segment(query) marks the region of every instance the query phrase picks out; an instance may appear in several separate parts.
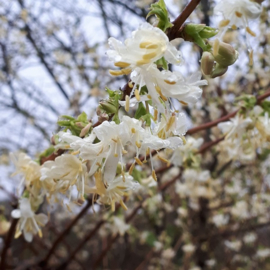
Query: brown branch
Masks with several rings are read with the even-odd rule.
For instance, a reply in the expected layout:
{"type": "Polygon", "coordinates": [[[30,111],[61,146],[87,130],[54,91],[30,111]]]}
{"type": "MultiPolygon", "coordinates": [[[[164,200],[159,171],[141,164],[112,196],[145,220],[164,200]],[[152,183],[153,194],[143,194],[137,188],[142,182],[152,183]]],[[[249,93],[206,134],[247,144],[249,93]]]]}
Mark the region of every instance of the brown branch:
{"type": "MultiPolygon", "coordinates": [[[[114,242],[118,239],[120,235],[118,234],[115,236],[114,236],[101,253],[95,261],[93,265],[95,270],[97,267],[103,259],[104,257],[110,249],[114,242]]],[[[150,197],[150,195],[148,195],[141,201],[125,219],[125,222],[128,223],[133,219],[137,212],[142,206],[144,201],[150,197]]],[[[178,175],[173,178],[169,181],[165,183],[158,188],[158,192],[166,190],[169,186],[173,184],[181,175],[181,173],[178,174],[178,175]]]]}
{"type": "MultiPolygon", "coordinates": [[[[238,113],[239,109],[225,116],[211,122],[206,123],[194,128],[188,130],[186,134],[186,135],[190,135],[198,132],[202,130],[204,130],[213,127],[217,125],[221,122],[227,121],[228,120],[233,117],[238,113]]],[[[257,97],[257,104],[260,104],[262,101],[270,96],[270,90],[269,90],[262,95],[257,97]]]]}
{"type": "Polygon", "coordinates": [[[13,219],[7,235],[5,239],[4,246],[1,254],[0,269],[6,269],[6,264],[7,252],[12,241],[16,228],[18,220],[19,219],[13,219]]]}
{"type": "Polygon", "coordinates": [[[181,31],[181,28],[187,19],[195,9],[200,2],[200,0],[191,0],[188,4],[184,9],[180,15],[172,22],[174,26],[171,28],[167,34],[167,35],[170,41],[178,37],[179,31],[181,31]]]}
{"type": "Polygon", "coordinates": [[[55,250],[58,245],[69,232],[72,228],[84,214],[85,214],[92,204],[92,200],[90,197],[87,201],[87,203],[85,206],[79,213],[70,223],[58,237],[53,244],[47,255],[46,255],[44,259],[39,262],[39,266],[43,267],[46,266],[50,258],[53,254],[55,250]]]}

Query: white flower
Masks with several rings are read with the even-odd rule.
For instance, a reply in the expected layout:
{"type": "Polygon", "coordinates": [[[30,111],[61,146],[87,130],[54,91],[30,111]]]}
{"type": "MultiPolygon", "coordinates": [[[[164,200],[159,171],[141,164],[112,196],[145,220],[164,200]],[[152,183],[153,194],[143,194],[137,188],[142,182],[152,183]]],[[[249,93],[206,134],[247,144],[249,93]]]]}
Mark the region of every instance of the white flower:
{"type": "Polygon", "coordinates": [[[253,122],[251,118],[247,117],[248,118],[242,118],[244,117],[238,114],[237,113],[236,117],[230,119],[230,121],[219,123],[218,126],[225,135],[226,133],[226,139],[230,139],[229,138],[238,140],[240,139],[241,140],[243,135],[245,134],[247,129],[253,122]]]}
{"type": "Polygon", "coordinates": [[[139,86],[138,92],[140,95],[141,88],[145,85],[147,86],[150,97],[161,112],[164,108],[159,98],[160,94],[155,87],[155,77],[160,76],[161,72],[159,71],[154,63],[159,59],[163,57],[169,62],[175,64],[180,64],[182,61],[182,56],[170,42],[167,36],[162,30],[147,23],[143,23],[139,29],[133,32],[132,37],[126,40],[124,44],[113,38],[109,38],[109,44],[111,48],[107,53],[110,60],[113,61],[115,66],[123,69],[119,70],[110,70],[110,74],[115,76],[131,74],[131,79],[134,84],[130,97],[132,96],[138,84],[139,86]]]}
{"type": "Polygon", "coordinates": [[[167,112],[164,114],[162,114],[161,120],[158,124],[155,129],[155,134],[157,134],[160,138],[165,139],[166,139],[172,136],[184,136],[187,130],[186,121],[186,117],[184,113],[177,113],[167,112]]]}
{"type": "Polygon", "coordinates": [[[266,258],[270,256],[270,249],[268,248],[263,248],[265,249],[261,249],[257,251],[256,256],[260,258],[266,258]]]}
{"type": "Polygon", "coordinates": [[[29,199],[25,198],[21,198],[20,200],[19,207],[20,209],[13,210],[11,214],[13,218],[18,218],[20,219],[17,225],[15,236],[15,238],[18,238],[21,234],[23,232],[24,237],[27,242],[31,242],[34,234],[38,233],[40,237],[42,237],[42,233],[39,227],[39,226],[43,226],[47,223],[48,219],[46,215],[41,213],[36,215],[32,210],[31,207],[29,199]]]}
{"type": "Polygon", "coordinates": [[[225,246],[234,251],[238,251],[240,250],[242,245],[241,241],[238,240],[234,241],[225,240],[224,242],[225,246]]]}
{"type": "Polygon", "coordinates": [[[143,23],[138,30],[134,31],[131,38],[125,40],[125,44],[122,43],[114,38],[109,38],[109,44],[111,48],[107,53],[110,60],[114,62],[115,66],[125,68],[119,71],[111,72],[114,75],[122,75],[126,73],[128,69],[132,70],[136,67],[144,67],[150,64],[150,65],[159,59],[164,56],[167,61],[174,64],[179,64],[182,60],[181,54],[176,49],[169,41],[168,37],[163,31],[156,27],[154,27],[148,23],[143,23]]]}
{"type": "Polygon", "coordinates": [[[228,224],[229,218],[229,216],[227,215],[222,214],[218,214],[218,215],[213,216],[212,220],[214,224],[218,227],[224,226],[224,225],[228,224]]]}
{"type": "Polygon", "coordinates": [[[56,183],[53,187],[54,191],[60,191],[61,193],[65,193],[74,185],[76,185],[78,192],[78,198],[84,201],[84,195],[86,171],[87,171],[86,167],[76,156],[69,154],[65,154],[58,157],[53,161],[48,161],[44,163],[41,169],[41,173],[42,175],[40,179],[42,181],[47,181],[47,182],[52,180],[56,183]]]}
{"type": "Polygon", "coordinates": [[[245,235],[243,239],[243,241],[247,244],[253,243],[255,240],[256,242],[257,236],[255,233],[249,233],[245,235]]]}
{"type": "MultiPolygon", "coordinates": [[[[155,87],[157,92],[161,92],[161,97],[166,100],[168,98],[174,98],[178,100],[184,104],[190,103],[192,104],[196,103],[201,96],[203,90],[199,87],[209,84],[206,80],[201,80],[201,72],[196,72],[186,79],[184,77],[181,73],[176,71],[172,72],[168,70],[164,70],[160,72],[159,70],[152,68],[149,71],[153,77],[153,81],[156,82],[155,87]]],[[[152,91],[148,93],[152,96],[152,91]]]]}
{"type": "Polygon", "coordinates": [[[193,253],[195,251],[196,247],[194,245],[190,244],[187,244],[183,246],[182,249],[185,253],[193,253]]]}
{"type": "Polygon", "coordinates": [[[121,218],[117,217],[113,217],[113,226],[112,231],[115,233],[119,233],[122,237],[126,232],[127,231],[128,231],[130,227],[130,225],[125,223],[125,221],[121,218]]]}
{"type": "Polygon", "coordinates": [[[89,189],[90,193],[96,193],[100,195],[98,202],[101,204],[107,205],[111,205],[111,208],[113,212],[115,209],[115,204],[116,202],[120,203],[122,207],[126,210],[127,210],[127,208],[123,201],[123,197],[127,194],[127,192],[131,191],[135,192],[140,187],[139,183],[133,180],[133,177],[128,174],[121,175],[117,177],[113,180],[108,183],[106,187],[104,185],[101,178],[100,177],[100,173],[97,172],[95,175],[96,181],[96,187],[91,189],[89,189]]]}
{"type": "Polygon", "coordinates": [[[251,31],[248,25],[249,20],[255,19],[259,17],[261,13],[262,9],[261,5],[253,1],[247,0],[222,0],[214,7],[214,12],[222,12],[224,16],[225,20],[223,20],[220,24],[221,27],[225,27],[225,31],[228,27],[233,27],[231,28],[235,29],[238,27],[245,27],[248,33],[254,36],[256,34],[255,33],[251,31]]]}
{"type": "Polygon", "coordinates": [[[23,176],[19,185],[19,188],[23,185],[24,181],[27,186],[28,186],[34,182],[39,181],[40,175],[40,166],[35,162],[27,155],[25,153],[21,153],[17,154],[12,153],[10,156],[14,164],[15,164],[16,170],[13,174],[14,175],[18,174],[22,174],[23,176]]]}
{"type": "Polygon", "coordinates": [[[174,152],[170,160],[175,166],[181,166],[183,162],[196,152],[199,149],[203,142],[203,138],[200,138],[196,139],[190,136],[189,136],[187,137],[186,138],[186,142],[185,144],[178,147],[174,152]]]}
{"type": "Polygon", "coordinates": [[[175,255],[175,251],[171,248],[167,248],[169,249],[164,250],[161,255],[162,257],[163,258],[167,260],[168,260],[172,259],[175,255]]]}

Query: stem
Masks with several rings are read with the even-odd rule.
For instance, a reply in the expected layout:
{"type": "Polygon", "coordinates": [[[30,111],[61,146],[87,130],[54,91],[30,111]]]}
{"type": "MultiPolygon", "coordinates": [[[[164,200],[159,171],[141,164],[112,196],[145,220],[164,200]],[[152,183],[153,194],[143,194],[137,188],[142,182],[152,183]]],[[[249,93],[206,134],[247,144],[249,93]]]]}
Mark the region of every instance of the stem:
{"type": "Polygon", "coordinates": [[[17,226],[18,219],[13,219],[7,235],[6,237],[4,246],[1,254],[0,269],[6,269],[5,266],[5,261],[7,257],[7,252],[8,250],[14,235],[16,228],[16,224],[17,226]]]}
{"type": "Polygon", "coordinates": [[[200,2],[200,0],[191,0],[188,4],[184,9],[180,15],[172,22],[174,26],[170,29],[167,35],[170,41],[178,37],[179,33],[181,30],[182,25],[184,24],[187,19],[195,9],[200,2]]]}
{"type": "Polygon", "coordinates": [[[46,266],[50,258],[53,254],[55,250],[58,245],[69,232],[72,228],[84,214],[85,214],[92,204],[92,200],[91,198],[87,200],[87,204],[86,205],[80,212],[70,223],[65,229],[58,237],[53,244],[51,248],[45,258],[41,261],[40,261],[39,265],[43,267],[46,266]]]}

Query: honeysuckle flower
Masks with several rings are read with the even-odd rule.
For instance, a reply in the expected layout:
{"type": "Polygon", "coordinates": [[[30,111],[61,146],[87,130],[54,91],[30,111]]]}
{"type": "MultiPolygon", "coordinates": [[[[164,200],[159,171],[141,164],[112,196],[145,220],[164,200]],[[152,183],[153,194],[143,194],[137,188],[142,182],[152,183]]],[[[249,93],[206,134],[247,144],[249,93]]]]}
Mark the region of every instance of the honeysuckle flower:
{"type": "Polygon", "coordinates": [[[245,118],[242,116],[238,114],[235,117],[230,119],[230,121],[219,123],[218,126],[226,137],[225,139],[230,139],[230,137],[233,141],[234,139],[238,140],[243,138],[242,137],[246,132],[247,128],[248,128],[253,125],[253,120],[250,118],[249,117],[245,118]]]}
{"type": "Polygon", "coordinates": [[[145,84],[148,88],[149,94],[154,102],[159,108],[159,110],[163,110],[162,106],[160,106],[159,95],[156,91],[152,82],[152,78],[148,75],[152,72],[149,70],[154,70],[159,71],[154,63],[158,60],[163,57],[170,63],[175,64],[180,64],[182,61],[181,53],[170,43],[166,34],[161,30],[147,23],[143,23],[139,29],[133,32],[132,37],[126,40],[124,44],[113,38],[109,38],[109,44],[111,48],[107,53],[110,60],[113,61],[115,66],[123,69],[119,70],[110,70],[110,74],[116,76],[131,74],[131,79],[134,84],[131,94],[131,97],[135,90],[139,93],[141,89],[145,84]],[[140,88],[136,90],[137,84],[140,88]]]}
{"type": "Polygon", "coordinates": [[[33,238],[33,234],[34,235],[38,233],[40,237],[42,237],[42,233],[40,227],[41,226],[45,226],[45,225],[48,221],[48,217],[44,214],[41,213],[36,215],[32,209],[31,206],[30,202],[28,198],[21,198],[19,204],[19,209],[17,209],[13,210],[11,214],[13,218],[18,218],[20,219],[17,225],[16,229],[15,238],[18,238],[23,232],[24,237],[27,242],[31,242],[33,238]]]}
{"type": "Polygon", "coordinates": [[[25,153],[21,153],[17,154],[11,153],[10,157],[15,165],[16,169],[13,175],[21,174],[23,176],[20,183],[18,188],[19,188],[23,185],[24,181],[27,187],[28,186],[39,180],[40,176],[40,165],[38,164],[34,161],[27,155],[25,153]]]}
{"type": "Polygon", "coordinates": [[[234,251],[238,251],[240,250],[242,245],[241,241],[237,240],[233,241],[225,240],[224,243],[226,247],[234,251]]]}
{"type": "Polygon", "coordinates": [[[169,41],[168,37],[163,31],[156,27],[154,27],[148,23],[143,23],[138,30],[134,31],[131,38],[126,39],[124,44],[114,38],[109,38],[109,44],[112,49],[106,52],[110,60],[113,61],[115,66],[122,68],[122,70],[109,72],[113,75],[120,75],[129,74],[136,67],[146,67],[152,64],[159,59],[163,57],[169,62],[173,64],[180,64],[182,60],[181,54],[169,41]]]}
{"type": "Polygon", "coordinates": [[[84,193],[86,173],[87,172],[86,165],[82,163],[80,159],[73,155],[69,154],[65,154],[58,157],[53,161],[49,161],[45,162],[41,169],[41,176],[40,181],[50,181],[50,179],[55,180],[56,184],[53,188],[61,192],[62,193],[66,193],[72,186],[76,185],[78,192],[78,198],[84,201],[84,193]]]}
{"type": "MultiPolygon", "coordinates": [[[[199,71],[192,74],[186,79],[180,72],[176,71],[172,72],[167,70],[160,71],[154,68],[151,68],[150,71],[153,78],[152,79],[155,85],[155,89],[165,102],[168,98],[174,98],[178,100],[183,104],[192,104],[196,103],[201,96],[203,90],[199,87],[209,84],[206,80],[201,80],[202,75],[199,71]]],[[[148,93],[152,96],[152,92],[148,93]]]]}
{"type": "Polygon", "coordinates": [[[161,120],[158,124],[155,129],[155,134],[157,134],[160,138],[165,139],[166,139],[173,136],[178,136],[183,137],[185,134],[187,130],[186,121],[186,117],[184,113],[167,112],[161,116],[161,120]]]}
{"type": "Polygon", "coordinates": [[[232,29],[236,29],[238,27],[242,27],[246,28],[246,30],[250,35],[254,36],[256,35],[249,27],[248,22],[253,19],[255,19],[259,17],[262,11],[262,9],[261,5],[253,1],[247,0],[220,0],[217,4],[214,9],[214,12],[219,12],[223,13],[224,17],[224,20],[220,22],[220,27],[222,28],[224,27],[225,32],[230,26],[232,29]]]}
{"type": "Polygon", "coordinates": [[[113,234],[115,234],[119,233],[121,235],[119,236],[124,236],[125,233],[129,230],[130,226],[130,225],[125,223],[125,221],[121,218],[117,217],[113,217],[113,225],[112,230],[113,234]]]}
{"type": "Polygon", "coordinates": [[[113,212],[115,209],[115,202],[120,203],[121,206],[127,211],[127,207],[123,201],[123,196],[129,194],[127,193],[131,191],[135,192],[138,189],[140,185],[138,182],[134,181],[132,176],[127,173],[117,177],[106,185],[106,189],[100,196],[98,203],[106,205],[110,205],[113,212]]]}
{"type": "Polygon", "coordinates": [[[199,150],[199,149],[203,142],[203,138],[200,138],[196,139],[190,136],[189,136],[184,139],[186,139],[186,143],[178,147],[174,152],[170,160],[172,164],[173,164],[176,166],[180,166],[184,163],[182,162],[190,158],[193,160],[194,160],[194,153],[199,150]]]}

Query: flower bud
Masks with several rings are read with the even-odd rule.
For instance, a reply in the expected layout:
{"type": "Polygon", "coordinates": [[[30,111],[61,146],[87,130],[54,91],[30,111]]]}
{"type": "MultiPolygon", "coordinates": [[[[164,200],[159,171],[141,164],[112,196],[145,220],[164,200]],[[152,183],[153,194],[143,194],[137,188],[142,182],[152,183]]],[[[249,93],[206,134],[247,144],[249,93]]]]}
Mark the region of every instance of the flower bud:
{"type": "Polygon", "coordinates": [[[205,76],[211,75],[212,71],[214,66],[215,60],[212,54],[208,52],[203,52],[203,54],[201,60],[201,67],[202,71],[205,76]]]}
{"type": "Polygon", "coordinates": [[[118,107],[117,109],[114,104],[113,104],[109,101],[101,101],[99,107],[108,114],[114,114],[118,111],[118,107]]]}
{"type": "Polygon", "coordinates": [[[225,67],[218,64],[217,63],[213,71],[214,72],[212,72],[210,77],[213,78],[215,78],[223,75],[224,74],[225,74],[228,69],[228,67],[225,67]]]}
{"type": "Polygon", "coordinates": [[[221,66],[226,67],[230,66],[230,65],[234,64],[238,57],[238,52],[229,44],[222,42],[217,39],[214,41],[213,48],[213,55],[215,59],[215,61],[219,63],[221,66]]]}

